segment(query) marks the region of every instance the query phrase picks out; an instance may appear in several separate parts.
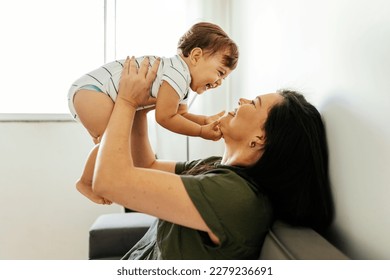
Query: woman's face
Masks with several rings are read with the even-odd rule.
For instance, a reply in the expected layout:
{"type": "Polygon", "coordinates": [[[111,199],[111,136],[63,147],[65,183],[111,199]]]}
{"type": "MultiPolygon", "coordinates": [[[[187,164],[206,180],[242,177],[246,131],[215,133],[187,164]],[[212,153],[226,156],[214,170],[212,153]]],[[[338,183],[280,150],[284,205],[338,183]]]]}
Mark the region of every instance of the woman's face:
{"type": "Polygon", "coordinates": [[[231,139],[236,141],[245,140],[249,137],[253,137],[254,133],[260,136],[264,134],[263,128],[264,124],[267,119],[269,110],[276,104],[282,101],[283,97],[276,93],[271,93],[269,94],[261,95],[252,100],[241,98],[239,99],[238,106],[235,110],[220,118],[220,129],[225,140],[231,139]]]}

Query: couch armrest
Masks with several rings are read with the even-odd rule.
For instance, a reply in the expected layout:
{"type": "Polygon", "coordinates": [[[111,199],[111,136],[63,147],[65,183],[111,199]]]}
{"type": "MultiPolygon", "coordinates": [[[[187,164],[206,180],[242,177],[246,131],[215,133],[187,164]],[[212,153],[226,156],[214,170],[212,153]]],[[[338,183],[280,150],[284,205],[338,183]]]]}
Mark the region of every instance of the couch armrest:
{"type": "Polygon", "coordinates": [[[282,259],[287,260],[344,260],[349,258],[327,240],[311,228],[303,227],[294,227],[278,221],[275,222],[265,239],[260,255],[260,259],[274,260],[278,260],[282,259]]]}
{"type": "Polygon", "coordinates": [[[105,214],[98,217],[91,227],[89,233],[89,259],[119,259],[140,240],[145,233],[156,218],[146,214],[133,212],[131,213],[123,213],[105,214]]]}

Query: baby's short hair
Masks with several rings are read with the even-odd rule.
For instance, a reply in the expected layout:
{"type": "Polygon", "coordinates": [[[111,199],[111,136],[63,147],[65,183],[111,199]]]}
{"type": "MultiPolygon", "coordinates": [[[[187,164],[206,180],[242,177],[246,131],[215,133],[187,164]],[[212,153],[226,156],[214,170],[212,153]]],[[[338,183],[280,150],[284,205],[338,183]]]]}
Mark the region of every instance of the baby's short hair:
{"type": "Polygon", "coordinates": [[[215,24],[207,22],[200,22],[195,24],[179,39],[178,45],[178,49],[186,58],[190,54],[191,50],[197,47],[201,48],[206,54],[211,55],[221,52],[223,55],[223,62],[225,66],[232,70],[236,68],[238,61],[239,53],[237,45],[235,43],[227,34],[222,28],[215,24]]]}

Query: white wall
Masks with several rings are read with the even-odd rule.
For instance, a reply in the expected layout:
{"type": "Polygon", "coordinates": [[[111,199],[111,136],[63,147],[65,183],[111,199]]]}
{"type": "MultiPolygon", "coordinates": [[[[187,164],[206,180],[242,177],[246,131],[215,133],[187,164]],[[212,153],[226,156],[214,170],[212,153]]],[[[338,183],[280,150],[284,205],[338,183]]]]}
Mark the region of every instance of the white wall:
{"type": "Polygon", "coordinates": [[[57,259],[61,260],[74,259],[88,259],[88,231],[93,222],[100,214],[123,211],[121,207],[116,205],[106,206],[96,205],[85,198],[76,191],[74,183],[79,176],[88,153],[92,146],[92,142],[80,125],[74,122],[32,122],[26,123],[0,122],[0,222],[0,259],[57,259]]]}
{"type": "Polygon", "coordinates": [[[232,82],[233,99],[242,96],[253,97],[260,93],[270,92],[280,88],[289,87],[302,91],[310,101],[319,108],[325,119],[329,142],[331,180],[336,209],[336,216],[332,229],[332,239],[353,259],[390,259],[390,205],[387,200],[390,195],[390,127],[388,123],[390,119],[390,16],[390,2],[383,0],[331,0],[327,1],[297,0],[293,1],[287,0],[266,1],[254,0],[232,0],[232,18],[233,36],[240,46],[241,56],[235,79],[232,82]]]}

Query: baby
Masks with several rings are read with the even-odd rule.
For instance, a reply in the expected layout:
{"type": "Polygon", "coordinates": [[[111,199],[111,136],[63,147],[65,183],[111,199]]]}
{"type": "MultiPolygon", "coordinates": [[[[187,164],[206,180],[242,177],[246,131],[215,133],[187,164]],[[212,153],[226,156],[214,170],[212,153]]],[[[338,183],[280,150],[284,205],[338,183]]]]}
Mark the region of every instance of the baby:
{"type": "MultiPolygon", "coordinates": [[[[160,125],[173,132],[190,136],[196,136],[211,140],[218,140],[221,136],[217,121],[223,112],[212,116],[196,115],[188,112],[187,101],[190,89],[198,94],[202,94],[206,90],[218,87],[227,76],[236,68],[238,60],[238,47],[220,27],[211,23],[201,22],[192,26],[180,39],[178,43],[178,54],[170,58],[161,58],[156,78],[151,88],[150,96],[155,97],[155,112],[156,120],[160,125]]],[[[82,123],[93,138],[95,144],[99,143],[109,120],[119,88],[119,82],[123,66],[124,60],[118,60],[107,64],[83,76],[72,84],[68,96],[69,108],[74,118],[82,123]]],[[[97,203],[105,204],[110,202],[94,194],[91,187],[93,172],[93,160],[88,160],[82,176],[76,185],[79,191],[93,201],[97,203]]],[[[153,56],[147,56],[151,65],[158,58],[153,56]]],[[[98,146],[91,151],[90,157],[96,156],[98,146]]],[[[135,59],[140,63],[146,56],[135,59]]]]}

